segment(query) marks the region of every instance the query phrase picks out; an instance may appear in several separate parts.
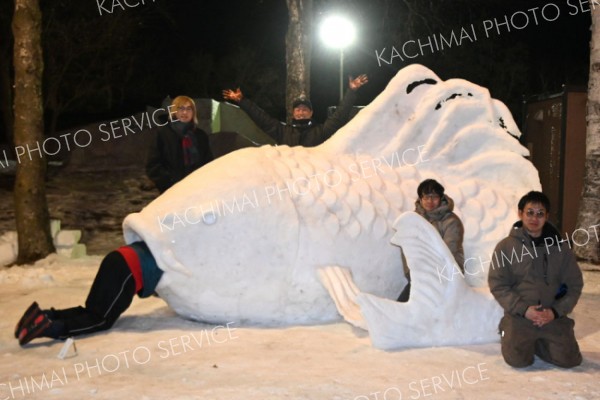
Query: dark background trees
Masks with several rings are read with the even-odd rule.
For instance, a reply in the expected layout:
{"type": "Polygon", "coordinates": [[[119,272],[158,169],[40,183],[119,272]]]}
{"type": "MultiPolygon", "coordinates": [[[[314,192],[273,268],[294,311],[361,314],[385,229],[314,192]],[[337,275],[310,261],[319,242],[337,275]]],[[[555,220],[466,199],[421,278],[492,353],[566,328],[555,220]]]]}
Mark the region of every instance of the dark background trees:
{"type": "MultiPolygon", "coordinates": [[[[367,5],[360,1],[323,0],[316,3],[320,12],[341,9],[355,20],[361,31],[358,43],[347,52],[347,67],[350,73],[367,72],[370,76],[370,84],[364,88],[369,97],[376,95],[398,70],[410,63],[421,63],[430,68],[443,79],[463,78],[488,88],[493,96],[507,103],[517,121],[521,120],[522,98],[538,94],[559,92],[563,84],[586,86],[587,78],[587,66],[589,59],[589,39],[590,13],[582,11],[578,0],[569,0],[569,4],[580,6],[576,14],[573,8],[563,1],[555,3],[560,7],[561,15],[556,21],[546,22],[540,16],[537,26],[528,9],[541,7],[550,2],[536,0],[525,2],[517,0],[474,2],[470,0],[435,1],[387,0],[374,0],[367,5]],[[374,52],[387,48],[387,57],[389,62],[391,45],[399,48],[408,40],[426,40],[429,36],[442,34],[447,38],[453,30],[458,36],[461,28],[470,29],[471,23],[476,27],[477,41],[463,40],[461,45],[401,62],[397,57],[391,65],[378,65],[374,52]],[[489,32],[489,38],[484,35],[483,21],[496,19],[502,23],[504,15],[509,18],[517,11],[527,12],[531,18],[528,24],[522,29],[501,30],[500,36],[494,30],[489,32]]],[[[313,59],[313,68],[319,68],[321,73],[312,72],[312,87],[335,91],[322,72],[336,69],[333,65],[323,68],[323,60],[327,55],[326,51],[316,44],[313,59]]],[[[516,25],[523,24],[518,15],[515,20],[516,25]]],[[[329,102],[334,102],[335,98],[328,97],[329,102]]],[[[584,3],[583,8],[592,8],[584,3]]]]}
{"type": "Polygon", "coordinates": [[[11,23],[13,12],[13,1],[2,1],[0,4],[0,149],[2,144],[12,143],[13,133],[12,94],[12,85],[13,79],[12,68],[12,57],[13,39],[11,27],[11,23]]]}
{"type": "MultiPolygon", "coordinates": [[[[46,134],[53,135],[56,131],[105,118],[123,116],[143,109],[148,105],[159,105],[165,97],[181,94],[219,99],[223,87],[242,85],[247,93],[270,113],[281,114],[285,107],[285,34],[287,27],[287,11],[285,3],[276,0],[204,2],[181,1],[152,3],[125,10],[116,9],[112,14],[99,15],[96,2],[77,2],[70,0],[40,1],[43,21],[42,41],[44,52],[44,95],[46,134]]],[[[10,86],[13,82],[11,33],[12,0],[1,0],[0,5],[0,54],[7,55],[0,60],[0,144],[11,142],[10,86]]]]}
{"type": "Polygon", "coordinates": [[[291,121],[292,117],[293,102],[300,97],[305,97],[310,98],[310,86],[311,54],[313,38],[312,30],[313,16],[313,0],[287,0],[288,14],[288,28],[286,36],[286,96],[287,122],[291,121]]]}
{"type": "MultiPolygon", "coordinates": [[[[285,120],[287,3],[275,0],[227,0],[216,2],[198,2],[187,0],[164,2],[160,1],[124,10],[117,9],[111,14],[99,15],[95,2],[41,1],[46,71],[44,75],[47,134],[104,117],[121,116],[143,109],[147,105],[158,105],[164,97],[185,93],[193,96],[219,99],[222,88],[241,86],[245,94],[275,116],[285,120]]],[[[516,11],[543,6],[547,1],[494,0],[482,3],[471,0],[441,0],[425,2],[413,0],[375,0],[368,2],[353,0],[314,0],[312,25],[313,41],[311,55],[310,88],[317,118],[324,118],[327,106],[335,105],[338,99],[339,57],[337,52],[323,46],[316,34],[320,20],[330,12],[343,12],[355,21],[359,34],[357,42],[345,52],[345,75],[370,74],[370,83],[360,91],[360,102],[366,104],[378,94],[397,71],[410,62],[421,63],[431,68],[443,79],[461,77],[489,88],[493,96],[507,103],[519,121],[523,96],[560,91],[563,84],[586,85],[589,35],[589,13],[579,12],[572,17],[564,2],[560,2],[562,14],[555,22],[531,23],[523,29],[483,38],[481,21],[512,15],[516,11]],[[403,62],[397,59],[390,65],[378,65],[375,53],[385,47],[400,46],[406,41],[459,31],[471,24],[478,25],[479,40],[403,62]]],[[[11,96],[4,83],[13,71],[0,61],[0,97],[2,102],[0,143],[10,140],[10,115],[4,111],[11,96]]],[[[10,21],[11,0],[0,3],[0,53],[11,49],[6,34],[10,21]]],[[[579,4],[578,0],[570,0],[570,4],[579,4]]]]}

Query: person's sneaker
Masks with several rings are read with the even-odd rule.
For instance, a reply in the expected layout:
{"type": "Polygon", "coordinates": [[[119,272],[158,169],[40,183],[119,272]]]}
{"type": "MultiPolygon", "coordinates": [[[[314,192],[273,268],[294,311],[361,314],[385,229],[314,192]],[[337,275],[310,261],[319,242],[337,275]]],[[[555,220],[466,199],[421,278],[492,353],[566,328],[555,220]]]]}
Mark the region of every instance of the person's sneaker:
{"type": "Polygon", "coordinates": [[[30,324],[32,319],[41,312],[38,303],[34,301],[28,308],[23,315],[17,324],[15,328],[14,334],[15,338],[18,338],[20,332],[23,326],[30,324]]]}
{"type": "Polygon", "coordinates": [[[30,323],[23,324],[18,334],[19,345],[23,346],[28,343],[35,338],[39,337],[43,334],[45,330],[49,328],[52,322],[38,307],[37,312],[29,322],[30,323]]]}

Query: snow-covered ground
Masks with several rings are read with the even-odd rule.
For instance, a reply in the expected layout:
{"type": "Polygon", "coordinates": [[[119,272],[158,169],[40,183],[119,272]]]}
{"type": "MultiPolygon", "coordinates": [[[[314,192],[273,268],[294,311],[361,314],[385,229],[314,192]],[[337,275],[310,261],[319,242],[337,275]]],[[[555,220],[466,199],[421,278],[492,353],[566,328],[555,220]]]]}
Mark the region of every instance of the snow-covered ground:
{"type": "MultiPolygon", "coordinates": [[[[64,229],[81,229],[90,256],[76,260],[53,255],[33,266],[0,268],[0,399],[249,399],[323,399],[358,400],[445,399],[599,399],[600,392],[600,272],[586,271],[584,293],[574,313],[576,332],[585,359],[581,366],[571,370],[561,370],[538,360],[532,367],[516,371],[502,361],[498,343],[472,346],[416,349],[386,352],[372,348],[366,333],[345,323],[272,329],[250,327],[231,324],[217,327],[181,319],[159,298],[135,299],[131,307],[110,331],[76,339],[77,355],[58,359],[63,342],[37,340],[22,349],[13,335],[14,327],[24,310],[35,300],[43,307],[70,307],[83,303],[103,255],[121,244],[120,222],[125,215],[140,208],[156,194],[139,189],[140,173],[131,171],[100,174],[82,173],[52,177],[48,182],[50,215],[60,218],[64,229]]],[[[0,235],[14,228],[11,192],[0,188],[0,235]]]]}
{"type": "Polygon", "coordinates": [[[355,400],[378,399],[600,399],[600,273],[586,270],[584,293],[575,311],[576,333],[585,359],[581,366],[571,370],[561,370],[538,360],[533,366],[522,370],[512,369],[503,362],[498,343],[463,347],[414,349],[386,352],[372,348],[366,333],[341,322],[336,324],[271,329],[248,327],[225,323],[220,327],[184,320],[171,311],[160,298],[135,299],[132,306],[110,331],[76,339],[77,355],[57,358],[64,342],[41,339],[21,349],[13,335],[14,326],[26,307],[35,299],[43,307],[68,307],[83,303],[102,256],[90,256],[75,260],[53,254],[33,266],[0,269],[0,301],[2,305],[0,330],[0,399],[262,399],[344,399],[355,400]]]}

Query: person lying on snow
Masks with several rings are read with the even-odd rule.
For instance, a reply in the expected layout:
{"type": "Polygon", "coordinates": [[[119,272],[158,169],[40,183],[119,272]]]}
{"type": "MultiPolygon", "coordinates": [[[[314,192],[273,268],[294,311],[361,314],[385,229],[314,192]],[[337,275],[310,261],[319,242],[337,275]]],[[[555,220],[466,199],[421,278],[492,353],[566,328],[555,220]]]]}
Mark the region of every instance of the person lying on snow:
{"type": "Polygon", "coordinates": [[[140,241],[119,248],[107,254],[102,261],[87,298],[84,307],[80,306],[59,310],[53,308],[42,310],[36,301],[32,303],[21,318],[15,329],[15,336],[22,347],[35,338],[45,337],[55,339],[65,339],[69,337],[110,329],[119,317],[131,304],[135,294],[142,298],[148,297],[154,294],[155,289],[163,273],[157,265],[153,256],[145,243],[140,241]]]}

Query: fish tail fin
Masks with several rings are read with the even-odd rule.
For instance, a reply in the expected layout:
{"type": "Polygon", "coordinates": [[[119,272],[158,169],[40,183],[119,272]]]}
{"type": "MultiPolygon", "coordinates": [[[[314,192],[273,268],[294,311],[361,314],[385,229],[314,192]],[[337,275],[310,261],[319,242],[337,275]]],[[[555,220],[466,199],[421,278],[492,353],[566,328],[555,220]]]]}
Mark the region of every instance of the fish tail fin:
{"type": "Polygon", "coordinates": [[[356,298],[360,292],[353,280],[349,269],[336,266],[328,266],[318,270],[319,277],[322,283],[329,293],[335,304],[338,311],[347,322],[356,327],[367,330],[366,322],[360,311],[358,304],[356,302],[356,298]]]}

